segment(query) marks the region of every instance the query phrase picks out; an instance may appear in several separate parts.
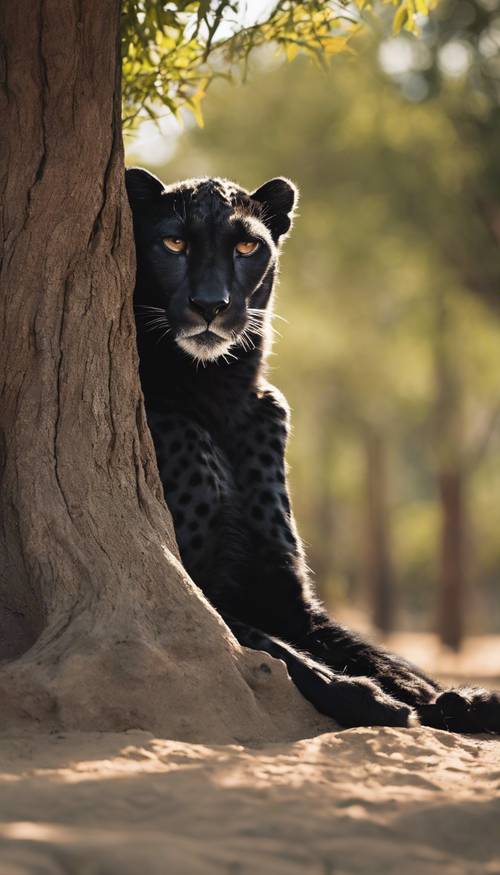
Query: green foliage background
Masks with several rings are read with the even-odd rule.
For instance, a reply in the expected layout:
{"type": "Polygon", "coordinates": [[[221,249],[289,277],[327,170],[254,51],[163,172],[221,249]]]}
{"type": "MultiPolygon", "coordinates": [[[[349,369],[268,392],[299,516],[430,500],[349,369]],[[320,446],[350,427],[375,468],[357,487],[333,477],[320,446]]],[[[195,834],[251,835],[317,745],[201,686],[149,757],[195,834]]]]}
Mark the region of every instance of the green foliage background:
{"type": "MultiPolygon", "coordinates": [[[[202,119],[200,104],[212,79],[235,74],[237,69],[245,70],[252,52],[265,45],[274,45],[289,61],[302,52],[324,67],[330,57],[348,49],[350,40],[359,30],[365,18],[372,16],[372,4],[366,0],[356,0],[352,4],[342,0],[279,0],[265,4],[261,15],[251,16],[252,8],[259,4],[230,0],[178,0],[168,3],[157,0],[124,0],[122,7],[122,38],[124,122],[130,127],[145,117],[154,118],[166,110],[176,116],[181,108],[189,108],[201,125],[202,119]]],[[[418,15],[426,15],[436,0],[382,0],[381,6],[393,7],[393,27],[396,32],[404,28],[416,33],[418,15]]]]}

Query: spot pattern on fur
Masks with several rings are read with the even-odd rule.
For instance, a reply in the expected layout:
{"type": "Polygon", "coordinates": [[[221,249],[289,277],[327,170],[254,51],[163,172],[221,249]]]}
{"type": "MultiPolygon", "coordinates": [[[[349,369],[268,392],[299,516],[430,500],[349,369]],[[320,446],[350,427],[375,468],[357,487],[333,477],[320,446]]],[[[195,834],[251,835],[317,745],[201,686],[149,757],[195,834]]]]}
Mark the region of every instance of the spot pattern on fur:
{"type": "Polygon", "coordinates": [[[208,431],[177,411],[165,412],[151,411],[148,418],[155,446],[160,474],[166,499],[172,513],[180,552],[187,569],[193,574],[212,563],[215,555],[224,545],[219,543],[231,535],[224,527],[228,519],[238,517],[266,543],[269,550],[278,550],[294,556],[302,555],[287,492],[285,455],[289,426],[289,412],[285,401],[279,394],[268,389],[260,396],[254,394],[242,420],[233,424],[234,438],[229,437],[227,454],[208,431]]]}
{"type": "Polygon", "coordinates": [[[159,470],[165,496],[173,517],[178,544],[184,563],[191,574],[195,573],[199,566],[210,562],[216,542],[216,532],[222,509],[232,490],[231,480],[227,462],[207,431],[179,413],[160,413],[154,411],[149,413],[148,420],[155,446],[159,470]]]}
{"type": "Polygon", "coordinates": [[[252,412],[246,423],[241,443],[236,476],[241,492],[243,505],[247,509],[248,523],[262,539],[272,542],[280,549],[295,555],[301,555],[300,544],[291,510],[288,494],[285,457],[289,428],[289,410],[286,401],[276,390],[268,388],[262,395],[253,397],[252,412]]]}

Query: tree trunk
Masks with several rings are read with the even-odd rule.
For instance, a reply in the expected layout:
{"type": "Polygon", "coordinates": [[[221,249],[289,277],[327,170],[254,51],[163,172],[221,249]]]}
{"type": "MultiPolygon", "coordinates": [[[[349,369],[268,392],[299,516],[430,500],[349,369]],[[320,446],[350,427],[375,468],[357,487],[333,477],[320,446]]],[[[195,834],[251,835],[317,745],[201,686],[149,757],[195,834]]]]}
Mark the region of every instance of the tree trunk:
{"type": "Polygon", "coordinates": [[[370,604],[371,617],[374,627],[384,634],[390,633],[394,628],[395,607],[393,570],[390,553],[390,543],[387,498],[386,448],[382,437],[373,430],[367,430],[364,437],[366,468],[366,574],[370,604]]]}
{"type": "Polygon", "coordinates": [[[465,531],[462,475],[458,469],[438,472],[438,480],[441,509],[441,521],[440,582],[438,609],[438,631],[442,644],[458,652],[462,644],[464,633],[464,609],[465,579],[464,566],[465,558],[464,535],[465,531]]]}
{"type": "Polygon", "coordinates": [[[328,590],[328,583],[331,579],[334,559],[335,511],[331,483],[332,451],[332,424],[334,420],[332,407],[328,406],[322,412],[322,418],[318,431],[315,453],[317,485],[314,491],[317,495],[317,499],[313,507],[313,527],[315,534],[309,550],[311,563],[317,580],[320,593],[330,608],[331,594],[328,590]]]}
{"type": "Polygon", "coordinates": [[[323,724],[290,684],[283,665],[257,653],[243,651],[185,573],[179,561],[170,516],[164,504],[138,381],[131,298],[134,266],[130,218],[124,190],[120,118],[119,1],[89,0],[82,4],[58,0],[5,0],[0,11],[3,144],[0,167],[3,190],[1,293],[0,403],[0,694],[2,727],[29,721],[47,727],[110,729],[140,727],[182,738],[221,740],[297,736],[323,724]]]}
{"type": "Polygon", "coordinates": [[[437,631],[442,644],[458,651],[463,643],[466,587],[465,572],[466,535],[465,520],[465,497],[466,467],[464,463],[462,404],[462,387],[455,359],[457,352],[454,347],[452,314],[446,293],[440,290],[436,292],[435,305],[434,366],[436,382],[436,396],[434,420],[437,479],[441,512],[440,573],[437,607],[437,631]]]}

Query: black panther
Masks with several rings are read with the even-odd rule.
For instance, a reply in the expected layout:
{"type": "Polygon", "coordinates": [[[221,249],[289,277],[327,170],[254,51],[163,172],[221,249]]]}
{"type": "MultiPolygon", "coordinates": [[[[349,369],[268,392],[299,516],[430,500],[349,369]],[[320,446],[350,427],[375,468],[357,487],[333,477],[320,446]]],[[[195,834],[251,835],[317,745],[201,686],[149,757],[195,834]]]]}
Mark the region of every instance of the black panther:
{"type": "Polygon", "coordinates": [[[450,731],[500,733],[500,695],[483,690],[445,690],[405,660],[367,642],[331,619],[314,594],[289,501],[285,455],[290,416],[285,398],[264,379],[272,316],[272,300],[281,242],[290,229],[297,196],[295,186],[284,178],[273,179],[251,194],[225,179],[193,179],[167,186],[145,170],[132,167],[125,175],[133,216],[137,258],[137,277],[134,298],[142,389],[166,499],[172,513],[181,556],[187,570],[225,620],[241,644],[283,659],[296,686],[315,707],[345,727],[364,725],[408,726],[418,722],[450,731]]]}

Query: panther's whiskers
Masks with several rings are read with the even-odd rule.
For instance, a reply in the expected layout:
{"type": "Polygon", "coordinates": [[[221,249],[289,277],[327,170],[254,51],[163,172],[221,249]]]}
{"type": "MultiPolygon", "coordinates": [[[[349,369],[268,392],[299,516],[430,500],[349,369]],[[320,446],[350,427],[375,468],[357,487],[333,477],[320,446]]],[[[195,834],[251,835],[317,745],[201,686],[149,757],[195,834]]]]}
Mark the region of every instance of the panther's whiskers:
{"type": "Polygon", "coordinates": [[[158,312],[162,313],[166,315],[166,308],[157,307],[150,305],[138,304],[134,304],[134,311],[143,311],[158,312]]]}
{"type": "Polygon", "coordinates": [[[240,335],[239,340],[240,343],[246,351],[251,351],[249,350],[255,349],[255,344],[247,328],[245,328],[240,335]]]}
{"type": "Polygon", "coordinates": [[[166,333],[170,331],[170,326],[168,322],[163,318],[158,320],[155,324],[149,323],[144,330],[147,332],[153,332],[157,330],[161,330],[162,328],[166,329],[166,333]]]}
{"type": "Polygon", "coordinates": [[[250,319],[246,328],[251,331],[251,333],[255,334],[261,337],[266,337],[269,333],[276,336],[281,337],[280,333],[269,321],[266,325],[262,325],[259,323],[256,324],[250,319]]]}
{"type": "Polygon", "coordinates": [[[272,324],[272,319],[277,319],[289,325],[289,320],[275,312],[269,313],[267,310],[259,308],[248,308],[247,312],[248,312],[250,316],[258,319],[261,318],[262,322],[266,321],[270,329],[274,332],[278,333],[278,336],[280,336],[276,329],[272,324]]]}
{"type": "Polygon", "coordinates": [[[163,316],[159,316],[152,318],[148,318],[144,320],[146,325],[147,326],[156,325],[160,323],[164,323],[167,322],[166,318],[163,316]]]}
{"type": "Polygon", "coordinates": [[[157,341],[157,345],[158,344],[166,337],[166,335],[170,333],[170,328],[167,324],[167,326],[163,332],[160,336],[157,341]]]}
{"type": "Polygon", "coordinates": [[[166,315],[166,310],[163,308],[159,308],[147,305],[135,305],[136,314],[141,323],[141,327],[144,332],[155,332],[153,331],[164,329],[162,334],[160,340],[170,331],[170,325],[166,315]],[[145,312],[136,312],[144,309],[145,312]]]}

